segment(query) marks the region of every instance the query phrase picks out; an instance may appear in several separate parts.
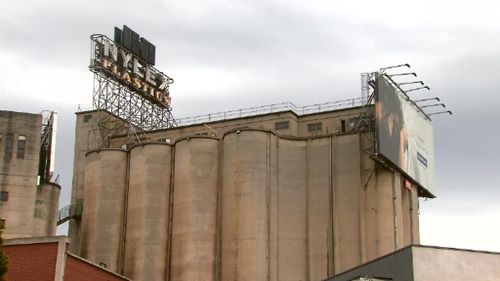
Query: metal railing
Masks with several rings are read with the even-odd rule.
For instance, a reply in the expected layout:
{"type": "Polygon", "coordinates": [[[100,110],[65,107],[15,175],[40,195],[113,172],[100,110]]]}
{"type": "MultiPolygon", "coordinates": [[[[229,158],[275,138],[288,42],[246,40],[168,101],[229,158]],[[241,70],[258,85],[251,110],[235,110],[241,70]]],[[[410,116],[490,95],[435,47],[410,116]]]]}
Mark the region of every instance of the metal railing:
{"type": "Polygon", "coordinates": [[[59,225],[73,218],[77,218],[77,219],[81,217],[81,207],[79,208],[78,206],[74,205],[69,205],[64,207],[57,212],[57,225],[59,225]]]}
{"type": "Polygon", "coordinates": [[[256,107],[245,108],[196,116],[192,117],[187,117],[176,119],[178,126],[182,126],[205,123],[230,119],[254,116],[263,114],[287,111],[291,111],[298,115],[302,115],[322,112],[347,108],[364,105],[366,103],[366,99],[362,98],[354,98],[352,99],[348,99],[331,102],[321,103],[299,107],[290,102],[286,102],[256,107]]]}

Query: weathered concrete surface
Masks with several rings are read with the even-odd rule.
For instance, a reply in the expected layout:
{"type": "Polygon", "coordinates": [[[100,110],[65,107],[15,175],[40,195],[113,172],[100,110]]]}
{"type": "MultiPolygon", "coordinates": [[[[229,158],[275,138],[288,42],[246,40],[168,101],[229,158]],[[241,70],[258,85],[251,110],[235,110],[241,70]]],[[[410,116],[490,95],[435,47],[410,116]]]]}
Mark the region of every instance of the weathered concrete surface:
{"type": "Polygon", "coordinates": [[[333,188],[331,175],[332,139],[328,137],[326,138],[312,139],[307,142],[307,219],[307,233],[308,265],[308,276],[307,280],[322,280],[333,274],[332,268],[333,264],[332,255],[332,217],[333,213],[332,196],[333,188]]]}
{"type": "Polygon", "coordinates": [[[365,276],[373,278],[379,278],[376,280],[415,281],[434,281],[451,280],[464,281],[479,280],[496,281],[500,280],[500,253],[487,252],[426,246],[413,245],[405,247],[394,252],[337,275],[326,280],[329,281],[350,281],[361,276],[365,276]]]}
{"type": "Polygon", "coordinates": [[[361,192],[360,181],[360,155],[359,134],[353,134],[340,137],[334,138],[334,161],[333,168],[334,192],[335,196],[333,204],[334,204],[334,244],[335,272],[341,272],[347,269],[355,266],[361,264],[361,253],[362,247],[361,242],[360,215],[360,206],[359,193],[361,192]]]}
{"type": "Polygon", "coordinates": [[[267,199],[269,190],[268,181],[269,172],[268,167],[268,136],[266,132],[250,131],[244,131],[227,135],[223,139],[222,165],[221,240],[221,280],[266,280],[269,273],[267,256],[269,232],[267,199]]]}
{"type": "Polygon", "coordinates": [[[35,114],[7,111],[0,111],[0,187],[1,191],[8,192],[8,201],[0,201],[0,218],[5,219],[6,225],[3,235],[3,239],[28,237],[32,237],[35,207],[40,144],[42,118],[41,114],[35,114]],[[25,138],[25,148],[24,153],[21,158],[17,155],[20,136],[25,138]]]}
{"type": "Polygon", "coordinates": [[[56,236],[57,217],[57,213],[59,204],[59,196],[61,188],[58,184],[52,183],[45,183],[38,186],[37,189],[37,195],[35,205],[34,219],[33,230],[33,236],[56,236]]]}
{"type": "Polygon", "coordinates": [[[413,263],[414,281],[440,281],[445,280],[468,281],[472,280],[491,281],[496,281],[500,280],[500,253],[493,253],[455,249],[438,248],[428,247],[413,247],[413,263]]]}
{"type": "Polygon", "coordinates": [[[167,266],[167,247],[169,216],[170,191],[171,187],[172,149],[170,145],[158,143],[149,143],[142,145],[137,145],[130,150],[129,155],[128,190],[126,212],[125,246],[124,253],[123,275],[133,280],[164,280],[167,266]]]}
{"type": "Polygon", "coordinates": [[[217,210],[218,174],[219,170],[218,163],[218,151],[219,143],[218,139],[202,138],[191,138],[175,143],[175,166],[173,200],[172,237],[172,244],[170,267],[170,281],[179,280],[216,281],[217,210]]]}
{"type": "Polygon", "coordinates": [[[127,152],[119,149],[108,149],[104,150],[98,150],[91,152],[87,155],[87,161],[85,177],[84,212],[82,218],[82,228],[81,251],[82,257],[98,264],[102,263],[111,271],[118,272],[122,247],[122,238],[124,229],[125,197],[127,173],[127,152]]]}
{"type": "Polygon", "coordinates": [[[307,189],[307,157],[306,153],[307,149],[307,142],[302,140],[296,140],[280,139],[278,145],[278,168],[278,248],[277,258],[278,268],[278,280],[308,280],[308,232],[307,227],[308,219],[307,200],[308,202],[307,189]]]}
{"type": "MultiPolygon", "coordinates": [[[[94,156],[110,150],[90,153],[86,171],[85,202],[85,210],[102,210],[95,206],[103,203],[95,199],[100,186],[106,186],[122,199],[126,211],[123,215],[126,229],[119,233],[98,233],[105,239],[125,238],[125,253],[118,247],[118,272],[139,280],[166,278],[173,280],[320,280],[418,241],[418,205],[415,187],[410,190],[403,187],[402,178],[396,173],[374,162],[366,152],[372,144],[364,135],[352,134],[306,138],[280,137],[269,131],[255,130],[241,130],[228,133],[222,138],[197,137],[181,140],[173,145],[174,155],[168,156],[169,146],[158,144],[137,145],[126,153],[121,151],[113,157],[94,156]],[[119,165],[112,171],[128,171],[128,184],[125,172],[112,173],[120,178],[109,179],[100,174],[112,161],[119,165]],[[127,156],[130,162],[128,170],[122,166],[127,164],[127,156]]],[[[95,225],[86,230],[85,251],[98,241],[96,221],[90,222],[85,211],[83,224],[95,225]]],[[[121,206],[116,205],[112,211],[120,210],[121,206]]]]}

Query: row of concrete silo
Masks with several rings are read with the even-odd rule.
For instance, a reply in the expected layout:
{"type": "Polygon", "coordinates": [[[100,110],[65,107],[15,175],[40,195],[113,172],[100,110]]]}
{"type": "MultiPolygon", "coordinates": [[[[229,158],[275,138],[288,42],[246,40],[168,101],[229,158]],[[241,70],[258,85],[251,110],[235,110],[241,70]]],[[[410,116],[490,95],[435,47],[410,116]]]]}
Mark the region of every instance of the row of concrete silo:
{"type": "Polygon", "coordinates": [[[320,280],[411,243],[418,242],[417,191],[403,189],[398,174],[375,164],[364,151],[370,144],[369,137],[359,134],[336,135],[318,138],[284,138],[267,131],[253,130],[243,130],[227,133],[221,138],[185,138],[173,144],[151,143],[137,145],[128,150],[106,149],[91,151],[87,155],[80,253],[83,257],[135,280],[320,280]]]}

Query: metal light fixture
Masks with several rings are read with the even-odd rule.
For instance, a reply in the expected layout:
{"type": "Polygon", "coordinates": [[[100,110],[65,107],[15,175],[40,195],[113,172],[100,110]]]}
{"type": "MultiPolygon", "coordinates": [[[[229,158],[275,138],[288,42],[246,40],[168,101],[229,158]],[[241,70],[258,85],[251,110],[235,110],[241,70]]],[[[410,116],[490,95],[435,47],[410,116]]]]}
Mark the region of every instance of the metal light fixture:
{"type": "Polygon", "coordinates": [[[439,106],[443,106],[441,107],[446,108],[446,105],[443,103],[436,103],[438,104],[434,104],[428,105],[420,106],[422,109],[425,108],[439,106]]]}
{"type": "Polygon", "coordinates": [[[448,114],[452,115],[453,114],[451,110],[450,112],[449,110],[447,111],[443,111],[431,113],[426,114],[429,116],[433,115],[448,114]]]}
{"type": "Polygon", "coordinates": [[[420,89],[425,89],[430,90],[430,87],[426,86],[421,87],[415,88],[413,89],[405,90],[405,92],[408,92],[406,93],[413,91],[422,90],[420,89]]]}
{"type": "Polygon", "coordinates": [[[396,68],[402,67],[406,67],[410,68],[410,66],[407,62],[406,64],[402,64],[386,67],[380,69],[380,73],[384,73],[386,70],[396,68]]]}
{"type": "Polygon", "coordinates": [[[422,102],[426,101],[435,100],[439,102],[440,102],[440,99],[437,97],[433,97],[431,98],[426,98],[413,101],[416,102],[422,102]]]}
{"type": "Polygon", "coordinates": [[[401,76],[414,75],[412,76],[417,77],[417,74],[414,72],[410,72],[412,73],[401,73],[386,75],[388,76],[392,78],[392,77],[397,76],[401,76]]]}
{"type": "Polygon", "coordinates": [[[415,84],[419,84],[423,86],[424,84],[424,82],[422,81],[414,81],[412,82],[404,82],[398,83],[399,86],[406,85],[415,84]]]}

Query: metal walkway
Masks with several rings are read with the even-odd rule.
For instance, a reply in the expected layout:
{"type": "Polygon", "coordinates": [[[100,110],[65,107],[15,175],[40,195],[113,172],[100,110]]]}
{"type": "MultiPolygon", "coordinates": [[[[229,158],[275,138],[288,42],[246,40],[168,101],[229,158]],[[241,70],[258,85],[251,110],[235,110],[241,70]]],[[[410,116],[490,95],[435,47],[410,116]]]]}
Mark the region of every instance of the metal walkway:
{"type": "Polygon", "coordinates": [[[291,111],[298,115],[303,115],[348,108],[365,105],[367,99],[361,98],[353,98],[344,100],[308,105],[302,107],[298,107],[291,102],[287,102],[261,106],[257,107],[253,107],[208,114],[191,117],[187,117],[176,119],[178,126],[182,126],[206,123],[230,119],[253,116],[270,113],[286,111],[291,111]]]}

